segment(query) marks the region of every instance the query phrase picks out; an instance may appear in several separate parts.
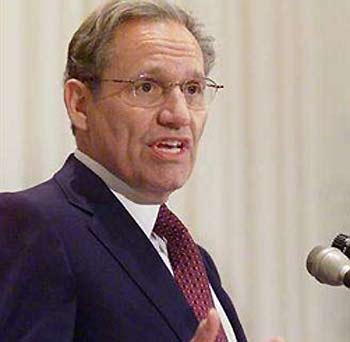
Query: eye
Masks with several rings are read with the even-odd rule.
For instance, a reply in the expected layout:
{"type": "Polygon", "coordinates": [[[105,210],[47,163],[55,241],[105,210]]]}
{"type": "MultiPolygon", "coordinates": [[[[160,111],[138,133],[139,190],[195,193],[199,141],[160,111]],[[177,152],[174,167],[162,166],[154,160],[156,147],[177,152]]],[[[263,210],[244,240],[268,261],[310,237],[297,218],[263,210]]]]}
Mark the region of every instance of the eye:
{"type": "Polygon", "coordinates": [[[202,94],[204,89],[204,85],[199,82],[195,81],[189,81],[184,84],[184,91],[186,94],[191,96],[200,95],[202,94]]]}
{"type": "Polygon", "coordinates": [[[153,88],[152,84],[149,82],[143,82],[141,86],[140,87],[141,90],[146,93],[151,92],[153,88]]]}
{"type": "Polygon", "coordinates": [[[139,80],[134,83],[134,87],[135,95],[143,96],[152,94],[159,91],[158,90],[159,86],[154,82],[150,80],[139,80]]]}

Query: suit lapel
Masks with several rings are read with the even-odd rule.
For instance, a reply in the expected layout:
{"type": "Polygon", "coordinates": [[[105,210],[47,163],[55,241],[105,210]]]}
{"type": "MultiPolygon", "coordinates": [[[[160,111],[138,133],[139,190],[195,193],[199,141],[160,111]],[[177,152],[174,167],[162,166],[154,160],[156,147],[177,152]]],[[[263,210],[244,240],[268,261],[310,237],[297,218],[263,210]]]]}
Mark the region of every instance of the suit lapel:
{"type": "Polygon", "coordinates": [[[200,248],[203,259],[207,272],[210,283],[231,324],[238,342],[245,342],[247,341],[242,327],[235,309],[229,296],[222,287],[220,277],[215,265],[209,254],[202,248],[200,248]]]}
{"type": "Polygon", "coordinates": [[[71,155],[62,170],[54,177],[66,195],[68,201],[91,215],[90,230],[99,242],[103,245],[148,298],[162,315],[169,326],[173,330],[180,340],[190,340],[198,324],[192,310],[178,288],[172,276],[149,240],[127,211],[102,181],[101,179],[72,156],[71,155]]]}

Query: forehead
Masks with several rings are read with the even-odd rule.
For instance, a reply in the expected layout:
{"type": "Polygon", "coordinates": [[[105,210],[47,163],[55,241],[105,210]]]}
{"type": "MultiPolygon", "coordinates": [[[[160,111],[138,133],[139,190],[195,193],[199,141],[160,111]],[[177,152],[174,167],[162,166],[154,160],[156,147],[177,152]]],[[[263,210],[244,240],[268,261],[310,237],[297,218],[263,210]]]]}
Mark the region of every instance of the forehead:
{"type": "Polygon", "coordinates": [[[109,66],[105,71],[109,76],[113,71],[113,75],[124,76],[137,76],[138,73],[143,72],[164,73],[175,76],[191,74],[204,74],[204,65],[202,52],[197,41],[190,31],[184,26],[178,23],[171,21],[163,21],[157,22],[145,20],[134,20],[126,23],[119,27],[115,33],[111,46],[109,56],[109,66]]]}

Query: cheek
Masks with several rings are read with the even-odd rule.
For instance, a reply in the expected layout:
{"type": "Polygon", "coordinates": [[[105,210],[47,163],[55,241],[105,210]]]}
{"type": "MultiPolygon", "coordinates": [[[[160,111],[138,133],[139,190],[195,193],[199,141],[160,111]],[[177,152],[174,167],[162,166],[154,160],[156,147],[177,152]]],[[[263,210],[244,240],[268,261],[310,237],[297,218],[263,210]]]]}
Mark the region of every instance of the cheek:
{"type": "Polygon", "coordinates": [[[126,149],[126,142],[128,139],[128,131],[126,126],[122,119],[114,114],[109,112],[104,107],[104,110],[99,108],[99,110],[90,118],[89,123],[89,132],[91,144],[93,145],[96,153],[109,154],[115,158],[117,154],[123,153],[121,152],[126,149]]]}
{"type": "Polygon", "coordinates": [[[109,124],[114,127],[110,130],[114,145],[114,149],[119,153],[121,158],[123,158],[127,161],[137,164],[145,151],[146,141],[147,143],[148,131],[146,119],[144,122],[137,120],[115,120],[109,124]]]}
{"type": "Polygon", "coordinates": [[[115,118],[107,116],[104,116],[99,118],[98,122],[94,123],[96,128],[97,126],[99,131],[96,138],[101,141],[99,142],[102,143],[106,143],[110,142],[121,141],[125,139],[124,135],[125,135],[126,131],[124,127],[123,123],[115,118]]]}

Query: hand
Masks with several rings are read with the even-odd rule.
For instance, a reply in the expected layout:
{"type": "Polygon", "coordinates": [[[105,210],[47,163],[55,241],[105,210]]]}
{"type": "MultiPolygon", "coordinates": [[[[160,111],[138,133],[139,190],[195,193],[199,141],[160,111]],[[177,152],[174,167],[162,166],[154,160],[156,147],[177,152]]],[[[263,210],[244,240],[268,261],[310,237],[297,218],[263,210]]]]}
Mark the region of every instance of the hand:
{"type": "Polygon", "coordinates": [[[285,342],[285,340],[281,337],[274,337],[268,340],[270,341],[267,342],[285,342]]]}
{"type": "MultiPolygon", "coordinates": [[[[207,318],[201,321],[196,331],[195,335],[190,342],[215,342],[216,337],[219,331],[220,325],[220,319],[218,313],[213,307],[209,312],[207,318]]],[[[286,342],[282,337],[273,337],[268,340],[268,342],[286,342]]]]}
{"type": "MultiPolygon", "coordinates": [[[[207,318],[201,321],[196,331],[195,335],[192,339],[191,342],[215,342],[216,337],[219,331],[220,325],[220,321],[219,316],[216,310],[212,308],[209,312],[207,318]]],[[[278,341],[270,341],[273,342],[280,342],[278,341]]]]}

